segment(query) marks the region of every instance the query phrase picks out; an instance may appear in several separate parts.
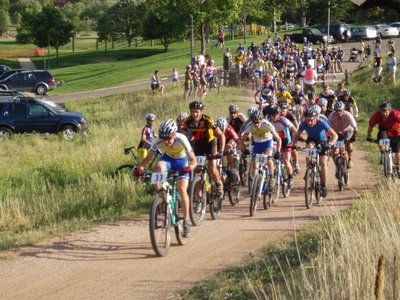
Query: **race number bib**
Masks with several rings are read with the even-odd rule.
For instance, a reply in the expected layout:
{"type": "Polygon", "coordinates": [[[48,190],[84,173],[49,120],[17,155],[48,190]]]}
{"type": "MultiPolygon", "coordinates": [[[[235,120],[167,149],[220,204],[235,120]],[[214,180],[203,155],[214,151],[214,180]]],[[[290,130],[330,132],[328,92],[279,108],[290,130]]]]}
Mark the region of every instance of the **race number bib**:
{"type": "Polygon", "coordinates": [[[314,148],[311,149],[308,148],[306,149],[305,150],[306,157],[312,158],[316,158],[317,156],[317,150],[318,149],[314,148]]]}
{"type": "Polygon", "coordinates": [[[345,145],[344,141],[337,141],[334,146],[336,148],[344,148],[345,146],[345,145]]]}
{"type": "Polygon", "coordinates": [[[387,150],[390,146],[390,139],[380,139],[379,141],[379,145],[385,147],[387,150]]]}
{"type": "Polygon", "coordinates": [[[196,156],[196,160],[198,165],[203,166],[205,165],[206,161],[206,156],[196,156]]]}
{"type": "Polygon", "coordinates": [[[268,160],[268,155],[262,154],[256,154],[256,162],[260,164],[266,164],[268,160]]]}
{"type": "Polygon", "coordinates": [[[167,172],[163,173],[159,172],[154,172],[156,173],[152,173],[151,178],[151,184],[161,184],[167,181],[168,174],[167,172]]]}

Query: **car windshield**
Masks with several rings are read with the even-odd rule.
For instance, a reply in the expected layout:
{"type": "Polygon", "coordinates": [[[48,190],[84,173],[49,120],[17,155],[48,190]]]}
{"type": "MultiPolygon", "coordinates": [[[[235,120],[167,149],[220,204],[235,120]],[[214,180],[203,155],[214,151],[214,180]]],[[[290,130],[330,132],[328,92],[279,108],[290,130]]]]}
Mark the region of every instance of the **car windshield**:
{"type": "Polygon", "coordinates": [[[38,102],[39,102],[48,108],[55,112],[64,112],[67,110],[64,107],[52,101],[46,100],[38,100],[38,102]]]}

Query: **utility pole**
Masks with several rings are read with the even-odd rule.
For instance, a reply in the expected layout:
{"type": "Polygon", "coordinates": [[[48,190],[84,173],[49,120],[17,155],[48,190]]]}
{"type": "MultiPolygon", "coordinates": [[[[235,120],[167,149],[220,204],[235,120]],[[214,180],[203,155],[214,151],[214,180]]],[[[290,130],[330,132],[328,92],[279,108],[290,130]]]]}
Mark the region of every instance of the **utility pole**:
{"type": "Polygon", "coordinates": [[[193,15],[190,15],[191,23],[191,35],[190,52],[190,65],[192,62],[193,55],[194,41],[194,30],[193,23],[194,23],[193,19],[193,15]]]}
{"type": "Polygon", "coordinates": [[[243,30],[244,44],[245,50],[246,48],[246,13],[244,9],[243,12],[243,22],[244,26],[243,30]]]}
{"type": "Polygon", "coordinates": [[[330,27],[330,1],[328,1],[328,20],[327,25],[328,23],[327,32],[327,49],[329,45],[330,27]]]}

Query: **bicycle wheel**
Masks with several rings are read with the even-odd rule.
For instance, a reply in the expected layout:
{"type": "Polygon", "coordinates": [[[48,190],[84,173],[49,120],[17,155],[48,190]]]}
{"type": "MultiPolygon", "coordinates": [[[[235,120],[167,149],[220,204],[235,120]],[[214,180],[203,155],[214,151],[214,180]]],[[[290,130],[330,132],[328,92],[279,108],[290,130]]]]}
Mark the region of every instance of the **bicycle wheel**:
{"type": "Polygon", "coordinates": [[[275,177],[275,185],[272,189],[269,189],[268,193],[269,199],[271,203],[275,203],[278,201],[280,192],[280,179],[278,167],[276,167],[275,170],[274,179],[275,177]]]}
{"type": "Polygon", "coordinates": [[[246,186],[247,182],[248,172],[248,165],[247,158],[242,155],[241,158],[239,166],[239,171],[240,181],[242,186],[246,186]]]}
{"type": "Polygon", "coordinates": [[[314,173],[314,183],[315,199],[317,204],[319,204],[321,199],[321,193],[322,189],[320,183],[320,173],[319,169],[315,175],[314,173]]]}
{"type": "Polygon", "coordinates": [[[391,178],[392,174],[391,162],[390,160],[391,158],[385,152],[385,155],[383,155],[383,168],[384,176],[387,178],[391,178]]]}
{"type": "Polygon", "coordinates": [[[305,202],[307,209],[309,209],[313,206],[315,199],[315,178],[313,170],[308,168],[306,171],[305,178],[305,202]]]}
{"type": "Polygon", "coordinates": [[[171,228],[170,219],[170,214],[167,203],[161,198],[157,197],[153,202],[150,212],[149,225],[151,242],[153,250],[157,256],[166,256],[168,252],[170,247],[171,236],[170,226],[171,228]]]}
{"type": "Polygon", "coordinates": [[[344,187],[344,171],[345,173],[344,166],[344,161],[343,157],[339,156],[336,159],[336,166],[338,185],[339,191],[343,191],[344,187]]]}
{"type": "Polygon", "coordinates": [[[219,218],[222,207],[222,202],[223,198],[219,199],[217,198],[213,195],[208,194],[208,197],[210,197],[209,206],[211,217],[215,220],[219,218]]]}
{"type": "Polygon", "coordinates": [[[191,221],[194,226],[198,226],[202,224],[205,219],[206,209],[207,197],[207,193],[205,183],[200,175],[196,175],[191,183],[190,188],[190,206],[189,213],[191,221]]]}
{"type": "Polygon", "coordinates": [[[286,168],[283,168],[281,181],[282,193],[285,198],[289,197],[291,192],[291,187],[289,185],[289,177],[286,168]]]}
{"type": "Polygon", "coordinates": [[[184,220],[182,208],[181,203],[180,201],[176,201],[175,212],[175,220],[174,229],[176,238],[179,245],[185,245],[188,239],[188,237],[184,237],[183,234],[183,220],[184,220]]]}
{"type": "Polygon", "coordinates": [[[257,174],[253,179],[252,186],[251,184],[250,203],[250,216],[254,216],[257,210],[257,206],[258,202],[261,192],[263,182],[262,177],[261,175],[257,174]]]}
{"type": "Polygon", "coordinates": [[[138,166],[131,164],[124,164],[120,166],[115,170],[114,175],[115,177],[119,177],[128,176],[133,179],[134,179],[133,173],[134,169],[138,166]]]}

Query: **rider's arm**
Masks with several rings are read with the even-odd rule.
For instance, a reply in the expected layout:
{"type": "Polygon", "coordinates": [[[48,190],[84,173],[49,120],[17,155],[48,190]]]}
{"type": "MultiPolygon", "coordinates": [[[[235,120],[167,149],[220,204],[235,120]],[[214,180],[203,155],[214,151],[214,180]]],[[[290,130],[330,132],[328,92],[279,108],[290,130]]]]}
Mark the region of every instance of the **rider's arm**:
{"type": "Polygon", "coordinates": [[[225,147],[225,136],[221,130],[217,127],[214,130],[214,134],[215,136],[218,140],[218,152],[221,153],[224,151],[225,147]]]}
{"type": "Polygon", "coordinates": [[[156,155],[157,151],[150,150],[147,155],[140,163],[138,166],[138,168],[140,171],[144,171],[153,160],[154,156],[156,155]]]}
{"type": "Polygon", "coordinates": [[[145,127],[142,131],[141,141],[145,143],[146,145],[150,146],[151,144],[152,143],[148,140],[147,139],[146,132],[147,134],[147,127],[145,127]]]}
{"type": "Polygon", "coordinates": [[[331,128],[328,131],[329,135],[331,138],[330,137],[330,142],[331,144],[335,144],[338,138],[338,136],[336,132],[331,128]]]}
{"type": "Polygon", "coordinates": [[[260,92],[261,91],[257,90],[254,95],[255,103],[258,104],[260,103],[257,101],[258,99],[258,95],[259,97],[260,92]]]}
{"type": "Polygon", "coordinates": [[[189,161],[189,165],[192,170],[193,170],[197,167],[197,163],[195,155],[193,151],[192,151],[187,154],[189,161]]]}
{"type": "Polygon", "coordinates": [[[277,152],[281,152],[282,141],[279,135],[275,130],[274,132],[272,132],[274,138],[277,143],[277,152]]]}

